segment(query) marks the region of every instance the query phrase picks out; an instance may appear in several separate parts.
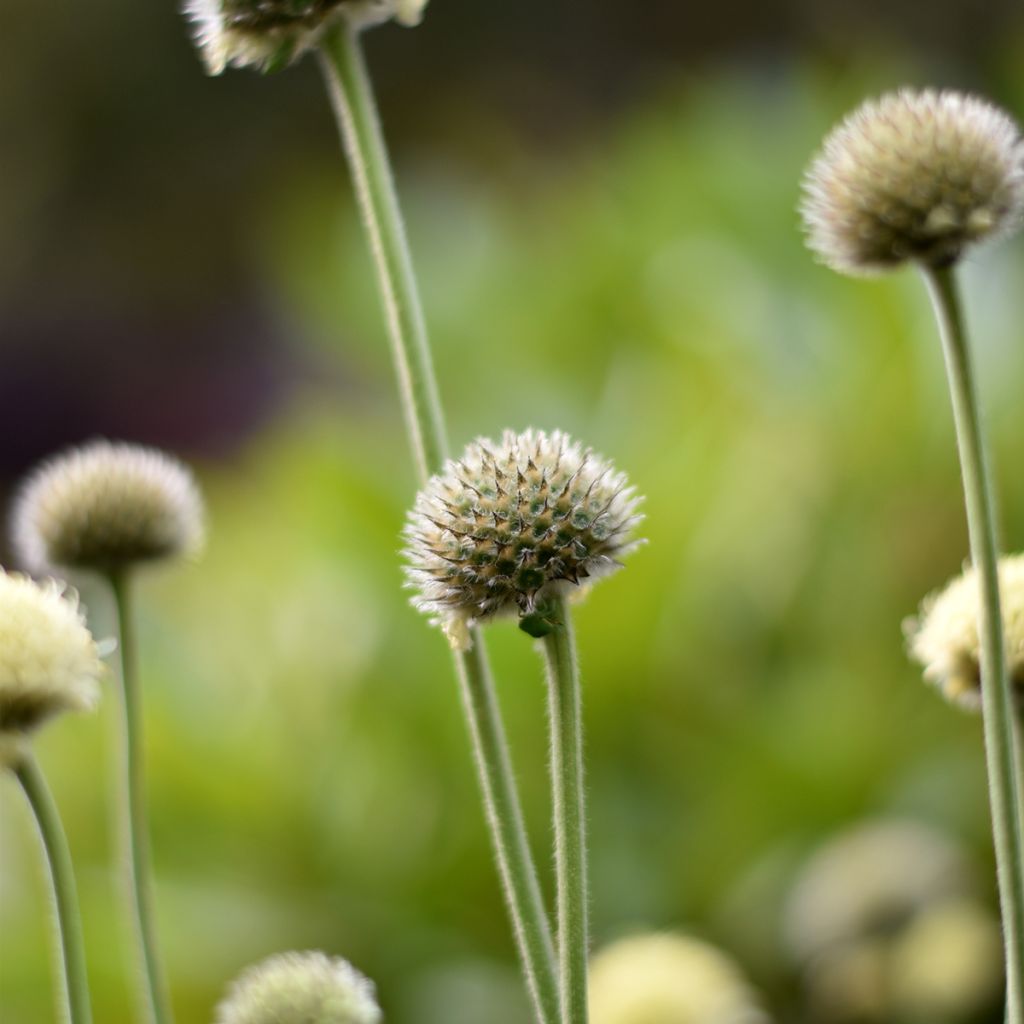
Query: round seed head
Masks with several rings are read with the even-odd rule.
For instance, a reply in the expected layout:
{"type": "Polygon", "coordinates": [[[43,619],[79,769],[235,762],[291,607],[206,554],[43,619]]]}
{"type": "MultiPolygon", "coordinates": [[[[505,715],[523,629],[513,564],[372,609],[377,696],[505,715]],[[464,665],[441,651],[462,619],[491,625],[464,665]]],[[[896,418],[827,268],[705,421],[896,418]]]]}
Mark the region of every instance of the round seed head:
{"type": "Polygon", "coordinates": [[[752,990],[733,961],[714,946],[690,937],[673,934],[644,934],[616,941],[592,958],[589,985],[590,1018],[593,1024],[763,1024],[769,1019],[758,1006],[752,990]]]}
{"type": "Polygon", "coordinates": [[[343,19],[360,29],[391,20],[407,26],[417,25],[428,0],[186,0],[184,11],[192,23],[195,41],[210,74],[219,74],[228,66],[252,66],[267,71],[275,70],[290,63],[315,46],[324,30],[343,19]]]}
{"type": "Polygon", "coordinates": [[[610,463],[563,434],[530,430],[520,434],[506,432],[499,443],[482,438],[469,445],[459,460],[449,461],[418,495],[405,529],[408,582],[417,591],[413,604],[440,622],[456,646],[464,645],[470,623],[504,614],[532,615],[545,600],[618,570],[621,558],[639,545],[632,532],[643,517],[638,514],[639,497],[610,463]]]}
{"type": "Polygon", "coordinates": [[[140,563],[192,554],[201,546],[203,535],[203,506],[191,474],[180,462],[156,450],[133,445],[100,441],[60,454],[42,465],[28,478],[16,500],[11,522],[15,548],[24,565],[36,573],[53,569],[92,570],[108,573],[140,563]]]}
{"type": "Polygon", "coordinates": [[[99,697],[98,681],[103,671],[98,649],[79,609],[77,595],[51,579],[39,585],[23,576],[0,570],[0,764],[10,764],[25,737],[53,716],[68,711],[84,711],[93,708],[99,697]]]}
{"type": "Polygon", "coordinates": [[[864,274],[886,270],[909,260],[933,266],[953,264],[968,245],[1010,231],[1019,224],[1024,206],[1024,147],[1018,127],[1009,116],[981,99],[949,91],[914,91],[905,89],[864,104],[831,132],[805,176],[802,211],[809,246],[827,266],[844,273],[864,274]]]}
{"type": "Polygon", "coordinates": [[[233,984],[227,996],[217,1009],[216,1024],[378,1024],[382,1016],[376,1001],[373,983],[341,958],[330,958],[320,952],[289,953],[275,955],[243,972],[233,984]]]}
{"type": "MultiPolygon", "coordinates": [[[[979,641],[980,590],[977,572],[971,567],[940,591],[927,597],[922,604],[918,617],[904,624],[911,656],[924,666],[924,678],[937,687],[950,702],[971,710],[981,710],[981,683],[979,641]]],[[[1018,707],[1024,709],[1024,554],[1000,558],[998,570],[1007,662],[1012,688],[1018,707]]]]}

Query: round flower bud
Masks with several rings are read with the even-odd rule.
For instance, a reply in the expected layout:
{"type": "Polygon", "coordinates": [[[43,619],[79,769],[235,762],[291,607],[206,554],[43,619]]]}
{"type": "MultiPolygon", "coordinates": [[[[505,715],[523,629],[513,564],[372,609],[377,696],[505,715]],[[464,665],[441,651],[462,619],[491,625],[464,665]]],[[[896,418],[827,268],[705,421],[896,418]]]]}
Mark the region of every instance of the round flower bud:
{"type": "Polygon", "coordinates": [[[14,547],[24,565],[36,573],[53,569],[92,570],[110,574],[137,564],[194,553],[202,543],[203,517],[201,500],[190,472],[176,460],[156,450],[133,445],[100,441],[67,451],[46,462],[28,478],[15,502],[12,521],[14,547]]]}
{"type": "Polygon", "coordinates": [[[219,74],[228,66],[253,66],[266,71],[275,70],[295,60],[315,46],[325,29],[343,19],[357,28],[365,28],[391,19],[408,26],[418,24],[428,0],[186,0],[185,13],[193,24],[195,40],[210,74],[219,74]]]}
{"type": "Polygon", "coordinates": [[[552,434],[529,430],[521,434],[506,432],[499,443],[480,438],[469,446],[459,460],[449,461],[418,495],[405,529],[408,583],[417,591],[413,604],[440,622],[456,646],[464,646],[468,624],[502,614],[519,614],[526,629],[546,599],[616,571],[622,558],[639,544],[631,535],[642,517],[637,512],[639,499],[611,464],[558,431],[552,434]]]}
{"type": "Polygon", "coordinates": [[[592,959],[589,983],[590,1024],[763,1024],[769,1019],[758,1006],[753,992],[732,960],[710,944],[679,934],[645,934],[619,940],[596,954],[592,959]]]}
{"type": "Polygon", "coordinates": [[[909,260],[937,267],[953,264],[969,244],[1012,230],[1019,223],[1024,205],[1024,146],[1017,126],[1006,114],[980,99],[948,91],[914,91],[905,89],[864,104],[833,130],[805,176],[802,209],[808,244],[823,262],[841,273],[862,274],[886,270],[909,260]]]}
{"type": "MultiPolygon", "coordinates": [[[[907,621],[905,628],[912,657],[923,665],[925,678],[936,686],[948,700],[964,708],[980,711],[981,703],[979,638],[980,590],[977,572],[971,567],[940,591],[925,598],[917,619],[907,621]]],[[[1019,707],[1024,708],[1024,554],[1000,558],[998,570],[1004,627],[1006,657],[1013,692],[1019,707]]]]}
{"type": "Polygon", "coordinates": [[[383,1018],[376,1001],[373,983],[343,959],[331,958],[320,952],[290,952],[273,956],[243,972],[233,984],[227,996],[217,1009],[216,1024],[353,1024],[377,1024],[383,1018]]]}
{"type": "Polygon", "coordinates": [[[103,671],[100,653],[79,609],[77,595],[51,579],[40,585],[23,576],[0,570],[0,765],[13,763],[26,736],[52,717],[65,711],[84,711],[93,708],[99,697],[98,681],[103,671]]]}

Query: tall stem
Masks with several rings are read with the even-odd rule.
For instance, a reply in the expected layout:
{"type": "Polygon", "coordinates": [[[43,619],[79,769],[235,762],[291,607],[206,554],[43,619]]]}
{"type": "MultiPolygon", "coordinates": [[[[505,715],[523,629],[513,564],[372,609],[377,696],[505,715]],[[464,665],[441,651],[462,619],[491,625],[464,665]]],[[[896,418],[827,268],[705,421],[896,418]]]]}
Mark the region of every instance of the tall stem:
{"type": "MultiPolygon", "coordinates": [[[[378,280],[411,448],[421,485],[442,468],[448,452],[442,408],[433,369],[423,313],[390,166],[357,31],[343,22],[325,36],[319,57],[346,152],[378,280]]],[[[556,1024],[558,1013],[557,980],[549,925],[528,841],[501,715],[480,635],[474,635],[473,649],[456,653],[457,669],[492,842],[519,953],[537,1019],[542,1024],[556,1024]]]]}
{"type": "Polygon", "coordinates": [[[91,1024],[92,1019],[89,995],[83,937],[71,856],[57,808],[32,752],[25,752],[16,764],[14,771],[34,815],[48,867],[52,888],[63,969],[65,1003],[63,1017],[72,1024],[91,1024]]]}
{"type": "Polygon", "coordinates": [[[556,859],[558,919],[558,941],[563,1024],[587,1024],[588,901],[581,698],[574,637],[569,612],[564,600],[559,600],[551,617],[555,627],[543,640],[548,676],[552,781],[556,859]]]}
{"type": "Polygon", "coordinates": [[[924,272],[940,327],[955,420],[965,497],[972,561],[978,573],[981,595],[979,630],[983,720],[990,800],[1007,967],[1007,1024],[1024,1024],[1024,862],[1017,783],[1012,696],[1004,648],[997,561],[998,544],[993,501],[978,400],[966,330],[952,269],[925,268],[924,272]]]}
{"type": "Polygon", "coordinates": [[[121,829],[134,932],[142,974],[143,990],[140,995],[143,1018],[155,1024],[172,1024],[173,1018],[160,962],[152,904],[152,890],[144,780],[143,723],[130,592],[126,573],[112,573],[109,578],[117,611],[122,690],[122,722],[123,762],[119,773],[121,829]]]}

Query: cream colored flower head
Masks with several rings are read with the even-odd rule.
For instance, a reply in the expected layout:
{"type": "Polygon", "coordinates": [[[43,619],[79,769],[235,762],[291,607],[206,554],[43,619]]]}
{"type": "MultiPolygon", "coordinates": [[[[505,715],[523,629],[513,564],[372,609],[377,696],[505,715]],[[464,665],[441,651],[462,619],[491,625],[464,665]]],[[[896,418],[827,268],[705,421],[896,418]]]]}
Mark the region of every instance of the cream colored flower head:
{"type": "Polygon", "coordinates": [[[243,972],[233,984],[226,998],[218,1007],[215,1024],[377,1024],[382,1018],[372,982],[341,958],[331,958],[320,952],[291,952],[275,955],[243,972]]]}
{"type": "Polygon", "coordinates": [[[842,273],[861,274],[884,271],[909,260],[936,267],[954,263],[969,245],[1010,231],[1019,225],[1024,207],[1024,146],[1019,129],[1009,116],[981,99],[950,91],[904,89],[863,105],[832,131],[805,176],[802,208],[808,245],[825,264],[842,273]]]}
{"type": "Polygon", "coordinates": [[[195,40],[210,74],[219,74],[228,66],[250,66],[270,71],[287,65],[315,46],[325,30],[343,20],[357,28],[364,28],[390,20],[409,26],[418,24],[428,0],[186,0],[184,12],[193,24],[195,40]]]}
{"type": "Polygon", "coordinates": [[[26,577],[0,570],[0,765],[10,764],[25,738],[50,718],[63,712],[90,710],[99,698],[99,680],[104,670],[97,647],[78,607],[77,595],[52,579],[39,585],[26,577]]]}
{"type": "Polygon", "coordinates": [[[128,444],[99,441],[60,454],[40,466],[26,481],[14,503],[12,530],[15,549],[23,564],[34,573],[59,570],[92,570],[109,574],[138,564],[194,554],[203,540],[203,507],[197,488],[189,470],[175,459],[155,449],[128,444]]]}
{"type": "Polygon", "coordinates": [[[440,623],[456,646],[464,646],[467,627],[475,621],[513,613],[526,621],[548,597],[565,594],[619,569],[622,559],[639,545],[633,533],[642,518],[638,511],[639,499],[623,474],[601,457],[563,434],[528,430],[523,433],[506,432],[499,442],[481,438],[469,445],[459,460],[449,461],[418,495],[405,531],[408,581],[416,593],[413,604],[440,623]]]}
{"type": "Polygon", "coordinates": [[[679,934],[655,933],[634,936],[617,941],[592,957],[589,984],[590,1024],[764,1024],[768,1019],[757,1003],[754,993],[733,961],[718,949],[705,942],[679,934]]]}
{"type": "MultiPolygon", "coordinates": [[[[978,622],[980,611],[980,589],[976,570],[969,568],[942,590],[927,597],[922,604],[918,617],[905,624],[911,656],[924,666],[924,677],[937,687],[949,701],[972,710],[981,710],[981,701],[978,622]]],[[[1007,661],[1013,692],[1020,707],[1024,708],[1024,554],[1000,558],[998,569],[1007,661]]]]}

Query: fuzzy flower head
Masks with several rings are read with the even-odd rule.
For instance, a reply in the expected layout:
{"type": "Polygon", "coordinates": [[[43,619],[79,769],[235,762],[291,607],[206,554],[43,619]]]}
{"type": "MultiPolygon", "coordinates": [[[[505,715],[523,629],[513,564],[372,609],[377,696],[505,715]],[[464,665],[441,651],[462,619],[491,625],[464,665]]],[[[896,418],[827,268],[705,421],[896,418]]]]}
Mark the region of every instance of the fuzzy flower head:
{"type": "Polygon", "coordinates": [[[889,269],[909,260],[932,266],[948,266],[957,260],[968,245],[1010,231],[1019,224],[1024,206],[1024,148],[1019,129],[1010,117],[981,99],[949,91],[914,91],[905,89],[863,105],[831,132],[805,176],[802,212],[809,246],[825,264],[842,273],[865,274],[889,269]]]}
{"type": "Polygon", "coordinates": [[[210,74],[219,74],[228,66],[253,66],[266,71],[276,70],[292,62],[317,44],[321,35],[328,27],[344,20],[358,28],[367,27],[390,20],[409,26],[418,24],[427,0],[186,0],[185,13],[193,24],[195,40],[210,74]]]}
{"type": "MultiPolygon", "coordinates": [[[[949,701],[972,710],[981,710],[979,634],[980,590],[977,572],[971,567],[940,591],[927,597],[922,604],[918,618],[905,625],[911,656],[924,666],[924,677],[937,687],[949,701]]],[[[1007,661],[1013,692],[1019,707],[1024,708],[1024,554],[1000,558],[998,569],[1007,661]]]]}
{"type": "Polygon", "coordinates": [[[758,1006],[752,990],[738,968],[728,956],[709,944],[688,936],[665,933],[636,935],[617,941],[596,954],[592,959],[589,986],[590,1017],[592,1024],[764,1024],[769,1019],[758,1006]]]}
{"type": "Polygon", "coordinates": [[[98,681],[103,672],[99,651],[78,607],[77,595],[51,579],[40,585],[21,575],[8,573],[0,568],[0,764],[9,763],[15,756],[24,738],[53,716],[68,711],[84,711],[93,708],[99,697],[98,681]]]}
{"type": "Polygon", "coordinates": [[[98,441],[60,454],[39,467],[27,480],[15,502],[11,529],[16,550],[25,566],[36,573],[54,569],[89,570],[112,573],[137,564],[192,554],[202,545],[203,515],[201,499],[191,474],[181,463],[160,451],[134,445],[98,441]]]}
{"type": "Polygon", "coordinates": [[[275,955],[249,968],[241,974],[217,1009],[216,1024],[377,1024],[382,1018],[376,999],[373,983],[343,959],[331,958],[320,952],[291,952],[275,955]]]}
{"type": "Polygon", "coordinates": [[[582,584],[613,573],[639,542],[631,535],[642,517],[638,513],[639,497],[610,463],[562,433],[530,430],[520,434],[506,432],[499,443],[481,438],[469,445],[459,460],[449,461],[418,495],[405,530],[408,581],[417,592],[413,604],[439,621],[457,647],[465,643],[465,630],[472,622],[506,614],[519,614],[524,629],[543,628],[534,620],[547,598],[565,593],[582,584]]]}

